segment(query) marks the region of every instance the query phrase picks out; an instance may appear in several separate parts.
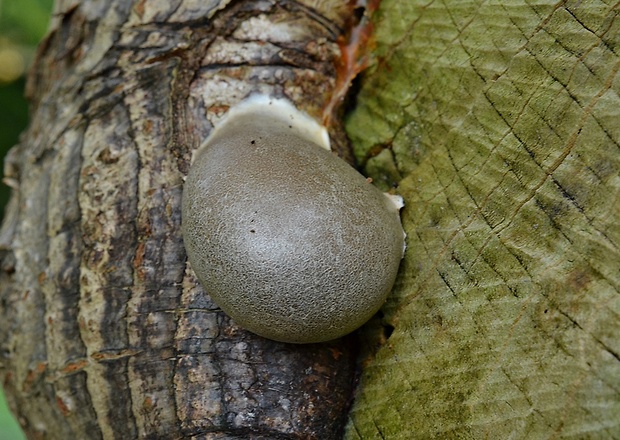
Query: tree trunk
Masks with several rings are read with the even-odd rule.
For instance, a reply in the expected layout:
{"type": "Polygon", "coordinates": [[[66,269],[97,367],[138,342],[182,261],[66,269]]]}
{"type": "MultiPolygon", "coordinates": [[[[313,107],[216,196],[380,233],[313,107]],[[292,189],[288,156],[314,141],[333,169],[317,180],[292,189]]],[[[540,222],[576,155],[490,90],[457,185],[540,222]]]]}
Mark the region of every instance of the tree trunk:
{"type": "MultiPolygon", "coordinates": [[[[585,0],[566,2],[383,1],[376,20],[376,62],[361,82],[358,105],[346,123],[358,160],[377,185],[397,188],[406,201],[403,217],[409,243],[395,290],[383,310],[383,326],[376,321],[364,328],[364,370],[344,437],[352,439],[471,438],[620,438],[620,116],[620,21],[616,4],[585,0]]],[[[191,155],[224,109],[254,89],[283,93],[317,116],[333,86],[334,39],[341,31],[347,9],[322,2],[212,2],[200,7],[177,1],[164,10],[142,1],[133,6],[59,3],[54,27],[30,81],[34,123],[7,162],[16,192],[2,231],[2,299],[0,371],[11,404],[31,438],[337,438],[351,387],[353,352],[345,341],[301,347],[267,341],[239,330],[210,302],[186,265],[178,227],[181,186],[191,155]],[[296,29],[313,29],[294,43],[281,43],[272,33],[293,17],[296,29]]]]}
{"type": "Polygon", "coordinates": [[[595,1],[530,2],[420,1],[385,0],[376,18],[377,62],[365,78],[347,128],[358,155],[375,182],[396,186],[407,202],[402,215],[408,235],[408,248],[395,289],[384,309],[386,324],[394,326],[392,335],[366,367],[350,417],[346,439],[486,438],[493,439],[620,439],[620,55],[620,9],[617,2],[595,1]]]}
{"type": "MultiPolygon", "coordinates": [[[[29,81],[32,121],[20,144],[6,158],[6,176],[14,190],[0,234],[0,373],[9,403],[29,438],[68,439],[194,438],[199,439],[325,439],[341,437],[354,379],[354,354],[349,340],[302,346],[272,342],[239,329],[211,302],[187,265],[180,229],[182,183],[193,153],[228,107],[255,91],[287,97],[312,115],[319,115],[334,91],[338,39],[351,12],[347,2],[306,0],[129,2],[122,0],[76,2],[57,0],[50,33],[41,46],[29,81]]],[[[343,139],[341,127],[331,127],[334,139],[343,139]]]]}

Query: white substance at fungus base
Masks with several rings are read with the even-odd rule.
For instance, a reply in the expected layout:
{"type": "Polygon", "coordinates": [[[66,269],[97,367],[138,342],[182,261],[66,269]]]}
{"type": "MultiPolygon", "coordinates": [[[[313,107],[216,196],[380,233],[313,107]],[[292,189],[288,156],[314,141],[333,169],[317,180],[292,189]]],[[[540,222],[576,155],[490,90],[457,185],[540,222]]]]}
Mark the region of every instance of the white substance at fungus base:
{"type": "Polygon", "coordinates": [[[210,137],[216,136],[221,127],[225,125],[228,120],[239,119],[241,120],[249,115],[269,113],[272,118],[286,124],[295,132],[331,152],[329,135],[327,129],[310,116],[297,109],[288,99],[276,98],[261,94],[255,94],[236,105],[232,107],[219,123],[218,123],[210,137]]]}

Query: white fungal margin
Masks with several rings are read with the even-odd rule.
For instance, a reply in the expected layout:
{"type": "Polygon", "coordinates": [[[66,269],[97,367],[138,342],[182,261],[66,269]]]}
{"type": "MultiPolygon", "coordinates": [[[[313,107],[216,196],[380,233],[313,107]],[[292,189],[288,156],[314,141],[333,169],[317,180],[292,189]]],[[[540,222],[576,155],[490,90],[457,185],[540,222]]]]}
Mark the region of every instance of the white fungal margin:
{"type": "Polygon", "coordinates": [[[243,120],[244,117],[248,117],[254,114],[265,114],[267,111],[274,119],[274,123],[280,122],[287,125],[301,136],[315,143],[326,150],[331,151],[330,140],[327,129],[308,114],[296,108],[294,104],[289,100],[285,98],[278,98],[263,94],[252,94],[247,98],[235,105],[231,107],[214,129],[212,133],[209,137],[216,135],[219,128],[229,123],[234,123],[235,119],[243,120]]]}
{"type": "Polygon", "coordinates": [[[388,199],[390,202],[396,209],[398,211],[404,207],[405,203],[404,204],[404,199],[399,195],[395,195],[387,193],[383,193],[388,199]]]}
{"type": "MultiPolygon", "coordinates": [[[[388,199],[388,203],[391,207],[395,208],[398,213],[405,205],[403,197],[399,195],[390,194],[383,192],[384,196],[388,199]]],[[[402,254],[401,258],[403,258],[407,247],[406,240],[407,235],[403,228],[403,245],[402,254]]],[[[398,215],[400,219],[400,214],[398,214],[398,215]]],[[[401,223],[402,225],[402,220],[401,223]]]]}

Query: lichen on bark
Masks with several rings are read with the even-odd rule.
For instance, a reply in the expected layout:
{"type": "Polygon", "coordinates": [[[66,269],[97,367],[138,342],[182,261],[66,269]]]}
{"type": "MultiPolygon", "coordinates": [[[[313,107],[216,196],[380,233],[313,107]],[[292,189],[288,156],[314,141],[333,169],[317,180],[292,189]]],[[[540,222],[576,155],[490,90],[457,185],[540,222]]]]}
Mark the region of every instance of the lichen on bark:
{"type": "Polygon", "coordinates": [[[356,110],[350,115],[347,126],[357,157],[374,180],[397,186],[407,205],[402,214],[409,244],[395,291],[384,308],[384,324],[394,327],[393,333],[367,365],[350,417],[346,439],[478,438],[617,438],[620,434],[620,174],[620,84],[620,10],[615,2],[541,2],[409,1],[385,0],[376,16],[377,44],[375,63],[363,79],[356,110]]]}

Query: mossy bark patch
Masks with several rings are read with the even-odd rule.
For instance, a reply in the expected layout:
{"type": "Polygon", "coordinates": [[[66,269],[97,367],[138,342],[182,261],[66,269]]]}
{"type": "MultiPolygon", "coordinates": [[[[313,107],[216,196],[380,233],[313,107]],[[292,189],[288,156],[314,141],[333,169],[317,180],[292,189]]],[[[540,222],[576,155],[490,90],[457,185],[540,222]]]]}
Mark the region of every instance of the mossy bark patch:
{"type": "Polygon", "coordinates": [[[620,23],[617,5],[603,1],[483,3],[471,1],[410,1],[384,0],[376,16],[377,38],[376,61],[363,80],[356,110],[348,118],[348,128],[359,161],[374,180],[395,182],[406,203],[402,216],[408,235],[408,249],[395,290],[383,309],[386,323],[396,329],[367,366],[349,420],[347,439],[476,438],[614,438],[620,435],[620,153],[620,23]]]}

